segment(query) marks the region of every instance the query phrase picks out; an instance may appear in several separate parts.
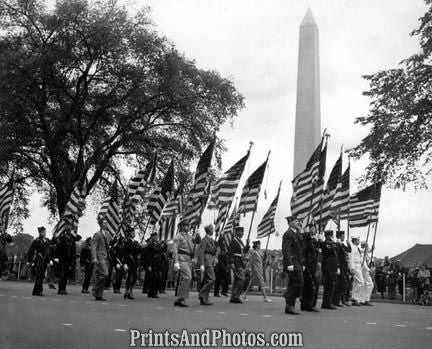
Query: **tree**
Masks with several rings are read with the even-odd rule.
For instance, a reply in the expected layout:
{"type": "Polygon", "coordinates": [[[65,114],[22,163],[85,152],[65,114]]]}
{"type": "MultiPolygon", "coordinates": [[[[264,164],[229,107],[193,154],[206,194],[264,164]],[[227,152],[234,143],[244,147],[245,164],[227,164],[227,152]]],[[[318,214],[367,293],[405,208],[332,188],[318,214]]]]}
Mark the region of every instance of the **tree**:
{"type": "MultiPolygon", "coordinates": [[[[0,175],[4,175],[13,167],[21,181],[36,187],[45,194],[44,204],[54,213],[62,213],[76,182],[86,177],[89,181],[87,192],[98,186],[103,178],[117,174],[120,164],[134,160],[143,163],[157,150],[161,168],[166,168],[172,157],[175,161],[176,171],[182,181],[190,177],[189,164],[212,139],[223,123],[231,121],[243,104],[243,98],[236,90],[231,81],[220,76],[217,72],[199,69],[194,62],[184,57],[168,39],[158,34],[148,16],[148,9],[144,9],[132,16],[114,0],[86,1],[57,1],[54,10],[47,9],[43,0],[0,0],[0,175]]],[[[224,148],[219,139],[217,148],[219,152],[224,148]]]]}
{"type": "Polygon", "coordinates": [[[367,116],[357,118],[356,123],[371,127],[369,133],[358,146],[351,150],[351,155],[356,159],[368,154],[371,161],[364,176],[366,180],[374,180],[379,177],[391,187],[405,189],[407,184],[411,183],[416,188],[426,187],[426,176],[431,173],[432,145],[432,67],[431,63],[432,45],[432,0],[425,0],[429,10],[420,19],[419,29],[414,30],[411,34],[419,37],[421,51],[401,62],[398,68],[382,71],[363,77],[370,83],[370,89],[363,94],[371,98],[370,110],[367,116]]]}

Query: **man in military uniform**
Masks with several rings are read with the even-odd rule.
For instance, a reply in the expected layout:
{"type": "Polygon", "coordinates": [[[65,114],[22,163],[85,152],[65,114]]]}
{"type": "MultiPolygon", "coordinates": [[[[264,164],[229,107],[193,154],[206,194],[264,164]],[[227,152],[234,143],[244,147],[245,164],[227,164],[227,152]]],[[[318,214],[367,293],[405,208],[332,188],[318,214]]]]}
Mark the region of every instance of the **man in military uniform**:
{"type": "Polygon", "coordinates": [[[241,240],[244,234],[244,227],[236,227],[235,232],[228,249],[228,259],[234,274],[234,278],[232,288],[230,303],[236,303],[240,304],[243,303],[240,298],[241,295],[244,290],[245,270],[245,255],[250,249],[249,242],[248,240],[245,246],[241,240]]]}
{"type": "Polygon", "coordinates": [[[348,241],[346,246],[344,243],[345,239],[345,231],[336,231],[337,244],[337,248],[338,258],[340,273],[337,278],[336,288],[333,299],[333,304],[337,306],[343,306],[341,305],[350,306],[346,299],[347,289],[349,286],[349,276],[348,259],[348,255],[351,251],[351,246],[348,241]]]}
{"type": "Polygon", "coordinates": [[[349,265],[350,271],[353,276],[352,285],[352,306],[359,306],[362,301],[362,289],[364,285],[364,282],[361,265],[362,261],[362,255],[359,244],[360,244],[360,236],[352,236],[351,240],[353,244],[351,251],[349,254],[349,265]]]}
{"type": "Polygon", "coordinates": [[[124,253],[124,248],[125,238],[120,235],[115,235],[112,239],[110,243],[110,259],[112,262],[112,264],[115,268],[115,278],[113,284],[113,293],[121,294],[121,286],[125,273],[124,267],[122,261],[124,253]]]}
{"type": "Polygon", "coordinates": [[[215,283],[215,278],[214,265],[217,260],[216,256],[217,252],[216,244],[212,237],[214,232],[213,225],[208,225],[204,227],[206,235],[202,240],[198,250],[198,264],[203,275],[201,286],[199,294],[200,304],[203,305],[213,305],[209,301],[209,294],[215,283]]]}
{"type": "Polygon", "coordinates": [[[189,221],[184,219],[179,224],[179,233],[175,236],[173,248],[174,270],[179,272],[179,277],[177,291],[177,298],[174,304],[176,306],[187,307],[186,301],[189,297],[190,286],[192,277],[191,270],[191,266],[194,250],[194,243],[191,236],[189,235],[190,225],[189,221]]]}
{"type": "Polygon", "coordinates": [[[319,284],[316,276],[319,251],[318,241],[316,239],[316,229],[314,225],[310,224],[304,235],[303,251],[305,268],[303,272],[303,277],[304,281],[301,302],[301,311],[320,312],[315,307],[319,284]]]}
{"type": "Polygon", "coordinates": [[[369,265],[370,261],[368,244],[365,242],[361,244],[364,246],[363,252],[363,256],[362,267],[361,266],[364,283],[361,292],[362,294],[361,305],[373,306],[372,305],[371,301],[370,303],[370,298],[373,290],[374,284],[372,280],[369,265]]]}
{"type": "Polygon", "coordinates": [[[226,297],[228,297],[228,288],[231,283],[231,277],[229,261],[228,262],[227,248],[223,242],[223,238],[218,240],[218,244],[219,252],[218,256],[218,260],[215,267],[215,274],[216,278],[214,290],[214,297],[220,297],[219,291],[221,288],[221,294],[226,297]]]}
{"type": "Polygon", "coordinates": [[[133,289],[136,283],[138,270],[138,256],[140,248],[139,243],[134,240],[135,236],[135,232],[132,227],[128,227],[126,234],[126,238],[124,242],[123,255],[122,261],[123,265],[123,269],[127,272],[127,276],[125,288],[124,298],[130,299],[134,299],[133,294],[133,289]]]}
{"type": "Polygon", "coordinates": [[[300,222],[295,216],[290,216],[285,218],[287,219],[289,226],[288,230],[284,234],[282,240],[282,248],[284,271],[288,272],[288,285],[284,296],[286,301],[285,314],[298,315],[299,313],[295,311],[295,307],[296,299],[302,296],[303,280],[303,274],[304,264],[302,243],[303,237],[300,222]]]}
{"type": "Polygon", "coordinates": [[[325,240],[320,242],[320,246],[322,250],[322,262],[323,282],[324,290],[322,304],[322,309],[337,309],[332,303],[333,299],[333,295],[335,291],[336,279],[340,273],[336,243],[332,240],[333,236],[333,230],[327,230],[324,232],[325,240]]]}
{"type": "Polygon", "coordinates": [[[153,298],[159,298],[158,294],[159,290],[161,275],[161,264],[163,251],[162,250],[162,246],[158,240],[158,234],[155,232],[151,234],[149,243],[147,247],[145,256],[144,265],[146,269],[149,274],[149,281],[148,297],[153,298]]]}
{"type": "Polygon", "coordinates": [[[64,231],[58,236],[57,241],[57,246],[56,257],[58,261],[59,269],[59,275],[58,294],[63,295],[67,295],[66,288],[68,278],[73,278],[74,276],[76,259],[76,242],[80,240],[81,236],[75,233],[72,228],[72,215],[64,217],[66,223],[64,231]]]}
{"type": "Polygon", "coordinates": [[[43,296],[43,281],[47,264],[47,260],[50,242],[46,237],[46,231],[45,227],[38,227],[38,231],[39,235],[31,244],[27,254],[27,264],[33,266],[36,274],[35,282],[33,290],[32,295],[37,296],[43,296]]]}
{"type": "Polygon", "coordinates": [[[82,293],[89,293],[88,289],[93,270],[93,265],[91,257],[91,237],[88,237],[85,241],[85,242],[81,249],[80,256],[80,266],[84,275],[82,287],[82,293]]]}

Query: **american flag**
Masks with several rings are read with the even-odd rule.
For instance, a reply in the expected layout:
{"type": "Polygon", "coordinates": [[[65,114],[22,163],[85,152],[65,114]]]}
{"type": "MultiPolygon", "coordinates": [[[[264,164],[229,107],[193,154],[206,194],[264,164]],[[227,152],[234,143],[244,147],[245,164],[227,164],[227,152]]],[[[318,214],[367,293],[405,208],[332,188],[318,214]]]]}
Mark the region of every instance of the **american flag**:
{"type": "Polygon", "coordinates": [[[121,205],[119,203],[119,196],[117,182],[115,182],[110,189],[110,194],[108,198],[104,201],[101,207],[99,214],[104,216],[107,222],[107,229],[111,236],[112,237],[118,234],[124,237],[124,233],[123,229],[120,229],[122,213],[121,205]]]}
{"type": "Polygon", "coordinates": [[[161,218],[161,222],[159,230],[159,240],[163,241],[167,241],[175,239],[174,238],[175,232],[175,228],[176,216],[167,216],[161,218]]]}
{"type": "Polygon", "coordinates": [[[221,207],[220,206],[218,213],[218,214],[215,225],[215,235],[217,236],[221,233],[229,213],[229,207],[232,205],[225,205],[221,207]]]}
{"type": "Polygon", "coordinates": [[[331,218],[334,211],[333,203],[336,197],[342,189],[342,184],[341,180],[342,176],[342,153],[337,160],[331,172],[320,204],[319,209],[315,211],[315,220],[323,228],[331,218]]]}
{"type": "Polygon", "coordinates": [[[169,200],[169,201],[165,206],[162,212],[161,217],[163,219],[166,217],[175,216],[182,213],[183,211],[184,203],[184,199],[183,190],[184,186],[182,183],[177,190],[176,193],[173,198],[169,200]]]}
{"type": "Polygon", "coordinates": [[[293,181],[293,194],[291,200],[291,213],[296,216],[301,220],[305,219],[319,205],[324,189],[324,182],[323,178],[325,171],[325,164],[327,149],[327,145],[325,145],[323,150],[322,148],[324,136],[320,143],[310,158],[304,171],[295,177],[293,181]]]}
{"type": "Polygon", "coordinates": [[[72,230],[77,233],[78,227],[79,219],[83,214],[85,207],[85,200],[87,193],[87,180],[86,178],[80,188],[79,182],[76,184],[67,204],[65,208],[62,216],[57,224],[54,228],[53,235],[53,239],[57,237],[62,233],[63,233],[66,227],[66,223],[64,219],[67,216],[72,216],[73,221],[73,225],[72,230]]]}
{"type": "Polygon", "coordinates": [[[265,237],[276,232],[274,222],[279,196],[281,185],[280,183],[279,187],[278,192],[275,198],[271,204],[269,208],[263,217],[257,228],[257,238],[260,239],[265,237]]]}
{"type": "Polygon", "coordinates": [[[222,175],[215,185],[214,198],[219,207],[225,205],[230,204],[233,200],[245,166],[250,154],[249,150],[246,155],[242,158],[234,165],[227,171],[222,175]]]}
{"type": "Polygon", "coordinates": [[[3,229],[3,231],[6,231],[9,215],[13,199],[13,191],[14,183],[12,178],[7,184],[0,188],[0,222],[1,226],[3,229]]]}
{"type": "Polygon", "coordinates": [[[194,178],[194,183],[188,195],[187,207],[184,214],[184,218],[188,220],[192,226],[196,226],[200,224],[201,216],[204,210],[208,200],[210,189],[209,175],[215,142],[215,139],[209,145],[202,155],[197,166],[194,178]]]}
{"type": "Polygon", "coordinates": [[[228,248],[229,245],[233,237],[234,230],[239,224],[241,211],[238,211],[236,207],[234,207],[230,217],[223,228],[222,235],[221,233],[221,238],[222,238],[226,248],[228,248]]]}
{"type": "Polygon", "coordinates": [[[332,212],[336,212],[340,215],[340,219],[346,219],[348,214],[349,209],[350,187],[350,164],[347,168],[341,178],[341,188],[336,194],[332,204],[332,212]]]}
{"type": "Polygon", "coordinates": [[[166,174],[160,185],[155,188],[153,192],[150,196],[147,206],[148,213],[150,218],[150,220],[153,224],[158,222],[160,218],[161,213],[165,205],[169,199],[173,188],[174,182],[174,165],[173,161],[172,161],[166,174]]]}
{"type": "Polygon", "coordinates": [[[255,170],[250,176],[246,182],[243,188],[241,197],[239,205],[239,209],[245,214],[247,212],[252,212],[256,211],[257,204],[260,192],[261,187],[268,161],[268,156],[266,161],[255,170]]]}
{"type": "Polygon", "coordinates": [[[378,219],[378,215],[381,192],[381,183],[375,183],[367,187],[354,194],[350,197],[349,218],[349,227],[361,227],[366,226],[372,222],[376,222],[378,219]]]}

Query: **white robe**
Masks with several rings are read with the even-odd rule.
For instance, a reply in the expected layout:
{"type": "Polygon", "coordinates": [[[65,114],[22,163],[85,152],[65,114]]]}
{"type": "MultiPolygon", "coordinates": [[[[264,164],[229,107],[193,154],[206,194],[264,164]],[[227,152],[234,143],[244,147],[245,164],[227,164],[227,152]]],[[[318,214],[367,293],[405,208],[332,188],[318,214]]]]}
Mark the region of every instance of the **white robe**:
{"type": "Polygon", "coordinates": [[[349,267],[353,275],[352,299],[358,302],[364,302],[364,291],[363,291],[365,283],[363,276],[362,268],[361,264],[362,260],[362,254],[360,249],[357,245],[352,245],[352,249],[348,256],[349,267]]]}

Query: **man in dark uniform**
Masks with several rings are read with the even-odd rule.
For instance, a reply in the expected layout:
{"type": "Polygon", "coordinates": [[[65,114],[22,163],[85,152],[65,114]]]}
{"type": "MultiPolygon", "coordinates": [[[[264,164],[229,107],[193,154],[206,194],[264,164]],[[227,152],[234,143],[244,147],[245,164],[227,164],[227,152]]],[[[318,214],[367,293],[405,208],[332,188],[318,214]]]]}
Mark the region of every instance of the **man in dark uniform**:
{"type": "Polygon", "coordinates": [[[161,274],[159,285],[159,293],[162,294],[166,294],[166,288],[168,277],[169,267],[168,250],[168,246],[165,240],[164,242],[160,242],[161,246],[160,265],[160,276],[161,274]]]}
{"type": "Polygon", "coordinates": [[[302,242],[303,237],[300,222],[295,216],[286,217],[290,228],[284,233],[282,240],[282,248],[284,271],[288,272],[288,285],[284,296],[286,301],[285,314],[298,315],[299,313],[295,311],[295,307],[296,299],[302,296],[303,280],[303,271],[304,265],[302,242]]]}
{"type": "Polygon", "coordinates": [[[121,286],[125,273],[125,272],[122,260],[124,253],[124,245],[125,239],[119,235],[112,238],[110,246],[110,251],[111,259],[115,268],[115,279],[113,283],[113,292],[117,294],[121,294],[121,286]]]}
{"type": "Polygon", "coordinates": [[[46,231],[45,227],[38,227],[39,237],[33,240],[28,251],[27,256],[27,264],[33,266],[36,274],[35,282],[32,295],[37,296],[43,296],[43,281],[47,264],[47,260],[49,249],[50,242],[46,237],[46,231]]]}
{"type": "Polygon", "coordinates": [[[339,268],[340,272],[336,279],[337,280],[333,297],[333,304],[340,307],[344,305],[347,306],[351,306],[347,301],[346,295],[347,293],[347,289],[349,286],[349,276],[348,257],[348,253],[351,253],[351,246],[348,241],[346,246],[344,243],[345,239],[345,231],[336,231],[337,244],[336,242],[338,259],[339,268]]]}
{"type": "Polygon", "coordinates": [[[338,261],[337,248],[336,243],[334,243],[332,239],[333,235],[333,230],[326,230],[324,233],[325,237],[325,241],[321,241],[320,245],[322,250],[322,265],[323,281],[324,289],[322,305],[322,309],[337,309],[332,303],[334,290],[335,292],[336,279],[340,272],[338,265],[338,261]]]}
{"type": "Polygon", "coordinates": [[[305,268],[303,272],[303,279],[304,279],[302,296],[301,301],[301,310],[303,311],[316,312],[320,312],[314,308],[316,302],[316,298],[318,294],[318,290],[319,284],[316,275],[317,271],[318,257],[319,252],[318,243],[316,239],[316,229],[314,225],[310,224],[304,235],[304,244],[303,242],[304,250],[304,262],[305,268]]]}
{"type": "Polygon", "coordinates": [[[140,248],[139,243],[134,240],[135,236],[135,232],[132,227],[128,227],[126,234],[126,238],[124,243],[123,254],[123,258],[122,260],[123,264],[123,268],[127,273],[127,277],[126,281],[124,298],[134,299],[133,294],[133,289],[136,283],[138,270],[138,256],[140,248]]]}
{"type": "Polygon", "coordinates": [[[244,290],[245,272],[245,255],[250,249],[249,242],[248,240],[245,246],[241,240],[244,234],[244,227],[236,227],[235,232],[228,249],[228,259],[234,274],[234,278],[232,288],[230,303],[236,303],[240,304],[243,303],[240,298],[241,295],[244,290]]]}
{"type": "Polygon", "coordinates": [[[218,247],[220,251],[218,255],[218,260],[214,269],[216,278],[214,290],[214,297],[220,297],[219,291],[221,288],[221,294],[226,297],[228,297],[228,288],[231,283],[231,279],[230,268],[227,253],[227,248],[223,242],[223,238],[221,238],[218,243],[218,247]]]}
{"type": "Polygon", "coordinates": [[[76,242],[80,240],[81,236],[75,233],[72,228],[72,218],[73,217],[69,216],[64,217],[66,223],[64,231],[58,236],[57,241],[57,247],[56,256],[58,260],[59,270],[59,275],[58,294],[67,295],[66,288],[68,278],[74,278],[74,273],[76,258],[76,242]]]}
{"type": "Polygon", "coordinates": [[[162,246],[158,240],[158,235],[156,232],[151,234],[150,239],[149,245],[147,246],[145,258],[144,265],[149,273],[149,282],[148,297],[153,298],[159,298],[158,294],[159,290],[161,275],[161,264],[163,251],[162,250],[162,246]]]}
{"type": "Polygon", "coordinates": [[[83,245],[81,249],[80,256],[80,266],[82,271],[84,275],[82,289],[81,293],[89,293],[88,289],[89,287],[91,276],[92,278],[93,266],[91,252],[91,237],[88,237],[83,245]]]}
{"type": "Polygon", "coordinates": [[[203,305],[213,305],[209,301],[209,294],[215,282],[215,278],[214,265],[216,258],[216,244],[212,237],[214,230],[212,224],[204,227],[206,234],[202,240],[198,250],[198,265],[200,266],[200,270],[203,275],[201,286],[199,294],[200,304],[203,305]]]}

